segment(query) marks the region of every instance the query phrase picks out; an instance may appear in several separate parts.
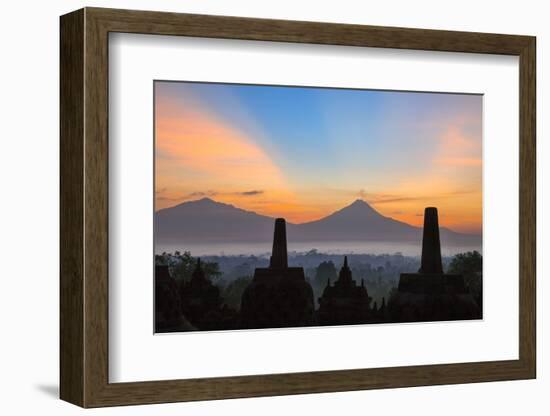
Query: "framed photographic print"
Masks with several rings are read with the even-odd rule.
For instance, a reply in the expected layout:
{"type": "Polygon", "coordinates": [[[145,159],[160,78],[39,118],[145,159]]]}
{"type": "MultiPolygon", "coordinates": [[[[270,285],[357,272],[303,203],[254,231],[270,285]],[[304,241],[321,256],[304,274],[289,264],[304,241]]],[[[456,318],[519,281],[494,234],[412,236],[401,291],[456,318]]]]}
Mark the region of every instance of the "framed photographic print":
{"type": "Polygon", "coordinates": [[[535,37],[90,8],[61,16],[61,398],[84,407],[92,407],[535,378],[536,372],[535,295],[535,37]]]}

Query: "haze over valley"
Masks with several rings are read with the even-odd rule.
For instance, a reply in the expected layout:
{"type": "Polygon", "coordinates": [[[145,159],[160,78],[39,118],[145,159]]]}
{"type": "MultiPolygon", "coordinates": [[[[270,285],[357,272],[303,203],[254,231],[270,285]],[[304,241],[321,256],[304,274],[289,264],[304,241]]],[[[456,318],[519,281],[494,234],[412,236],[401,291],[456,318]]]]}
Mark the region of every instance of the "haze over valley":
{"type": "MultiPolygon", "coordinates": [[[[222,253],[226,255],[261,255],[270,251],[273,234],[273,224],[274,218],[238,208],[232,205],[214,201],[211,197],[182,203],[173,207],[161,209],[155,213],[155,252],[191,251],[193,255],[218,255],[222,253]]],[[[314,249],[324,253],[341,254],[353,253],[360,254],[369,254],[400,253],[413,256],[420,254],[420,243],[422,236],[422,229],[380,214],[365,201],[358,199],[347,206],[319,220],[297,224],[287,222],[288,249],[292,252],[304,253],[314,249]]],[[[449,255],[459,252],[481,249],[481,235],[460,233],[441,227],[440,233],[443,253],[449,255]]]]}

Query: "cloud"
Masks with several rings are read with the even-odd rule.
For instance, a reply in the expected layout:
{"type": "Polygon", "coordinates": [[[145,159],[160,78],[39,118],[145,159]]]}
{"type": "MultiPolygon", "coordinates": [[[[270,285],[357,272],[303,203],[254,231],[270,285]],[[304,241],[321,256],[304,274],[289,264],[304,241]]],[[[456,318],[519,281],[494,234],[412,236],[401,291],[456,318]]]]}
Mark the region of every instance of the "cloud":
{"type": "Polygon", "coordinates": [[[215,196],[219,194],[219,192],[210,190],[204,192],[202,191],[198,191],[192,192],[186,195],[186,199],[190,198],[203,197],[208,197],[215,196]]]}
{"type": "Polygon", "coordinates": [[[157,204],[159,202],[178,203],[190,200],[206,197],[211,197],[215,196],[219,194],[219,192],[211,190],[203,191],[195,191],[187,193],[175,192],[169,192],[167,188],[161,188],[155,191],[157,204]]]}
{"type": "Polygon", "coordinates": [[[187,199],[192,198],[203,197],[226,196],[236,195],[237,196],[254,196],[264,194],[264,190],[235,191],[237,192],[224,192],[213,190],[209,190],[207,191],[196,191],[186,194],[184,198],[187,199]]]}
{"type": "Polygon", "coordinates": [[[455,197],[453,196],[472,194],[475,192],[471,190],[457,190],[436,194],[438,195],[418,195],[394,194],[374,193],[370,193],[360,190],[358,194],[369,203],[374,205],[389,204],[400,202],[430,201],[445,199],[455,197]]]}
{"type": "Polygon", "coordinates": [[[397,202],[412,201],[427,199],[427,197],[415,196],[410,196],[397,194],[375,193],[366,192],[364,189],[360,189],[357,194],[360,198],[367,200],[368,203],[373,204],[380,204],[397,202]]]}
{"type": "Polygon", "coordinates": [[[403,196],[401,197],[388,198],[384,198],[377,200],[370,200],[369,203],[376,204],[394,203],[397,202],[419,201],[424,200],[433,199],[433,197],[423,196],[413,197],[403,196]]]}
{"type": "Polygon", "coordinates": [[[239,195],[246,196],[253,196],[262,194],[265,192],[262,190],[252,190],[248,191],[245,191],[236,193],[239,195]]]}
{"type": "Polygon", "coordinates": [[[179,200],[179,198],[162,197],[157,197],[156,200],[158,201],[175,202],[179,200]]]}
{"type": "Polygon", "coordinates": [[[239,196],[248,197],[265,194],[265,191],[261,190],[254,190],[234,192],[222,192],[214,190],[200,191],[196,191],[190,192],[183,194],[179,193],[175,193],[170,196],[166,195],[167,191],[167,188],[160,188],[156,193],[156,200],[159,202],[182,202],[190,200],[194,200],[207,197],[214,197],[218,196],[223,199],[224,196],[239,196]]]}

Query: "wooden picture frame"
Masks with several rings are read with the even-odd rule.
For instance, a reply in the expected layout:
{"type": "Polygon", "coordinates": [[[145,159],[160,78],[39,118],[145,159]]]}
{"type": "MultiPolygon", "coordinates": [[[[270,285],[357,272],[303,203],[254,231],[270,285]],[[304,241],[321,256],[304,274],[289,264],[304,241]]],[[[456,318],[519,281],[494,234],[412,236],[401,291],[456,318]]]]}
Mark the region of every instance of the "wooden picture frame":
{"type": "Polygon", "coordinates": [[[61,16],[60,62],[61,70],[60,112],[61,158],[60,335],[60,395],[62,399],[83,407],[92,407],[342,391],[536,378],[536,298],[535,255],[536,251],[535,106],[536,41],[534,37],[524,36],[337,24],[93,8],[86,8],[61,16]],[[110,383],[108,377],[108,113],[108,35],[115,32],[355,46],[510,55],[519,56],[520,183],[519,324],[519,359],[514,360],[297,373],[122,383],[110,383]]]}

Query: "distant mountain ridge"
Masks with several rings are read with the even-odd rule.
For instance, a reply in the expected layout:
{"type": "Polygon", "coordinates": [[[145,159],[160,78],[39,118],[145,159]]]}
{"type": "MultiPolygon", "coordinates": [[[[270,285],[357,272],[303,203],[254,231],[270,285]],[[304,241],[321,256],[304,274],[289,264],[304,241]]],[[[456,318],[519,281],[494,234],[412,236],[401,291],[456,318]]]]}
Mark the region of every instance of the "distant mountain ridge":
{"type": "MultiPolygon", "coordinates": [[[[198,200],[185,202],[173,207],[162,209],[155,213],[155,242],[161,244],[174,244],[219,243],[224,242],[243,243],[271,241],[273,236],[274,218],[215,201],[209,198],[205,198],[198,200]]],[[[287,237],[289,241],[300,242],[333,241],[350,241],[420,242],[422,237],[422,229],[380,214],[366,202],[358,199],[351,204],[325,217],[318,220],[300,224],[287,223],[287,237]]],[[[481,235],[461,234],[441,226],[440,231],[442,245],[460,245],[481,244],[481,235]]]]}

